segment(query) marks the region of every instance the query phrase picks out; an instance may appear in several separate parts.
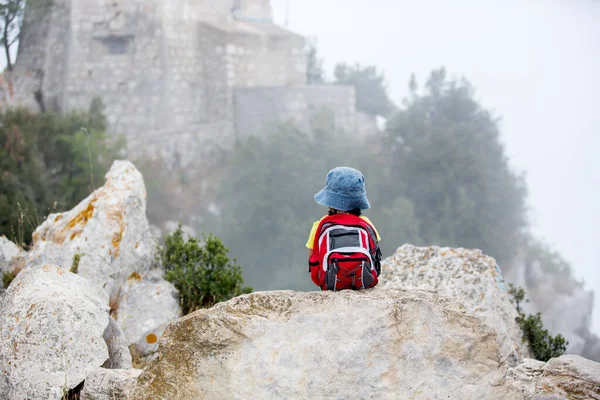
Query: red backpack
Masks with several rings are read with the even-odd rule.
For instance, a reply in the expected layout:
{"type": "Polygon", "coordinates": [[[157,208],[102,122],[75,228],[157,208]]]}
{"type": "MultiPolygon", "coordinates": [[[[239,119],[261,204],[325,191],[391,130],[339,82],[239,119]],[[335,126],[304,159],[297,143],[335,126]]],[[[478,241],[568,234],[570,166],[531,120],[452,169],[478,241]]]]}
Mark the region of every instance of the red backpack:
{"type": "Polygon", "coordinates": [[[313,247],[313,252],[309,260],[309,271],[313,282],[323,290],[336,290],[350,289],[357,290],[371,288],[377,285],[380,268],[381,252],[379,248],[376,233],[372,226],[360,217],[349,214],[336,214],[323,218],[316,231],[313,247]]]}

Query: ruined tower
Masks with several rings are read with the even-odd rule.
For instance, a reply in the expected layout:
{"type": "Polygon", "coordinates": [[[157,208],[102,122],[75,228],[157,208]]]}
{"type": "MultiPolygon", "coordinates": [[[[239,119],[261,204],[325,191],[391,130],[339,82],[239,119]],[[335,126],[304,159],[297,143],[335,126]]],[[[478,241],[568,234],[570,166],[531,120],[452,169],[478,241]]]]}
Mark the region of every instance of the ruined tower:
{"type": "Polygon", "coordinates": [[[328,106],[341,127],[351,133],[356,131],[360,115],[356,113],[353,88],[341,86],[306,86],[305,38],[273,24],[269,0],[55,0],[51,10],[27,10],[14,73],[32,77],[36,80],[42,107],[64,111],[88,107],[94,97],[99,97],[104,101],[110,132],[126,134],[130,151],[156,151],[179,154],[178,159],[185,163],[204,154],[213,146],[229,147],[236,135],[259,134],[274,122],[292,119],[300,123],[308,119],[308,110],[328,106]]]}

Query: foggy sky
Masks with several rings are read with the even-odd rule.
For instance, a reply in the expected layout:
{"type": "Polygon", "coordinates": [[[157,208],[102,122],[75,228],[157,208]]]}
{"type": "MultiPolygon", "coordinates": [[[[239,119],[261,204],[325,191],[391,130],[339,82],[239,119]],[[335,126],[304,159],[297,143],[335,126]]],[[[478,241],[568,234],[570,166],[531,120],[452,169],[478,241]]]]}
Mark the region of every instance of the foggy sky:
{"type": "MultiPolygon", "coordinates": [[[[318,50],[324,58],[326,71],[331,75],[334,63],[342,61],[376,65],[385,71],[392,97],[398,105],[407,93],[409,75],[414,71],[421,84],[433,68],[444,65],[452,76],[465,76],[475,87],[477,99],[501,118],[502,138],[514,169],[526,172],[532,221],[535,233],[545,239],[573,265],[576,277],[585,279],[587,288],[595,289],[596,297],[593,326],[596,333],[600,333],[600,279],[596,271],[600,265],[600,158],[600,30],[600,2],[593,0],[569,1],[501,1],[389,0],[290,0],[290,29],[302,34],[318,37],[318,50]]],[[[285,0],[272,0],[276,22],[285,23],[285,0]]]]}
{"type": "MultiPolygon", "coordinates": [[[[549,241],[574,266],[576,278],[585,278],[586,286],[597,291],[593,329],[600,334],[600,280],[598,276],[600,239],[600,159],[597,155],[600,145],[600,3],[596,0],[485,1],[401,0],[290,0],[290,29],[302,34],[317,36],[320,53],[325,59],[326,70],[331,73],[334,63],[341,61],[374,64],[385,71],[392,97],[398,105],[407,93],[408,78],[414,71],[421,84],[432,69],[444,65],[449,73],[469,79],[476,89],[477,99],[501,117],[502,138],[514,169],[526,172],[534,232],[549,241]]],[[[285,0],[272,0],[276,22],[283,24],[285,20],[285,0]]],[[[0,66],[6,65],[2,51],[0,66]]]]}

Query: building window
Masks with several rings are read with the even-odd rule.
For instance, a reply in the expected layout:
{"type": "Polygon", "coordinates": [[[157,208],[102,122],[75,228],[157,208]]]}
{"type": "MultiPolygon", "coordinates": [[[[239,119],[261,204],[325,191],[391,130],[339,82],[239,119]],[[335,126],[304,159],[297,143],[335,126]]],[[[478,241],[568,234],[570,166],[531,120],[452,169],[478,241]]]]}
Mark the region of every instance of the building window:
{"type": "Polygon", "coordinates": [[[112,35],[102,39],[102,42],[104,45],[108,54],[115,55],[123,55],[128,53],[131,37],[127,36],[116,36],[112,35]]]}

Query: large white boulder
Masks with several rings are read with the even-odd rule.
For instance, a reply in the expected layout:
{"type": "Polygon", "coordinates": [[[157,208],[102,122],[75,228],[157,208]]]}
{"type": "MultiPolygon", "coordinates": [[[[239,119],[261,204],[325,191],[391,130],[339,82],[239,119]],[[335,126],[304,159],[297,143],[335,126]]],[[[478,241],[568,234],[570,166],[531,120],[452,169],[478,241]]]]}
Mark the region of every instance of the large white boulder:
{"type": "Polygon", "coordinates": [[[130,399],[332,399],[478,399],[519,398],[508,393],[501,383],[507,367],[499,352],[495,333],[476,317],[462,312],[456,302],[429,292],[417,291],[384,290],[376,288],[368,291],[319,292],[303,293],[288,291],[264,292],[241,296],[207,310],[197,311],[170,324],[161,339],[158,357],[142,373],[130,399]]]}
{"type": "Polygon", "coordinates": [[[508,369],[505,382],[506,382],[508,386],[512,387],[525,398],[530,399],[535,395],[536,389],[536,385],[542,372],[545,363],[537,360],[525,358],[518,366],[508,369]]]}
{"type": "Polygon", "coordinates": [[[158,346],[158,342],[167,324],[181,317],[182,313],[179,300],[179,294],[176,288],[169,282],[154,274],[148,274],[143,277],[137,273],[133,273],[122,286],[118,297],[117,308],[113,310],[113,314],[122,331],[129,345],[135,345],[135,356],[144,359],[153,354],[158,346]]]}
{"type": "Polygon", "coordinates": [[[531,360],[525,360],[523,364],[509,370],[506,379],[506,386],[517,389],[518,393],[522,394],[525,400],[600,400],[600,363],[595,362],[576,355],[564,355],[558,358],[552,359],[547,363],[531,360]]]}
{"type": "Polygon", "coordinates": [[[0,297],[2,296],[5,290],[4,283],[4,274],[10,272],[10,266],[13,260],[20,252],[21,254],[21,249],[8,239],[4,236],[0,236],[0,297]]]}
{"type": "Polygon", "coordinates": [[[14,280],[6,292],[0,308],[0,398],[9,400],[32,399],[61,399],[63,393],[81,383],[91,369],[101,366],[110,356],[103,335],[109,320],[108,295],[103,289],[76,275],[68,272],[58,266],[46,264],[25,269],[14,280]]]}
{"type": "Polygon", "coordinates": [[[128,369],[132,368],[132,356],[129,349],[129,344],[115,320],[111,317],[109,317],[109,322],[103,334],[103,337],[108,347],[109,357],[102,366],[103,368],[110,369],[128,369]]]}
{"type": "Polygon", "coordinates": [[[98,368],[89,372],[86,377],[84,386],[80,396],[81,400],[113,400],[126,399],[130,394],[135,384],[137,379],[141,372],[139,369],[110,369],[98,368]]]}
{"type": "Polygon", "coordinates": [[[397,249],[396,253],[382,262],[381,287],[391,289],[411,289],[432,290],[442,295],[450,297],[464,306],[464,310],[478,316],[497,333],[501,351],[511,366],[517,365],[518,361],[530,355],[522,340],[522,332],[515,320],[518,316],[515,306],[511,303],[510,298],[495,260],[478,250],[457,249],[433,247],[418,247],[410,245],[404,245],[397,249]]]}
{"type": "Polygon", "coordinates": [[[0,272],[5,272],[10,264],[13,258],[18,255],[22,251],[19,247],[9,240],[4,236],[0,236],[0,272]]]}
{"type": "Polygon", "coordinates": [[[106,183],[70,211],[57,214],[51,214],[33,234],[33,247],[24,260],[24,268],[45,263],[57,264],[68,271],[76,265],[77,273],[108,292],[112,296],[116,295],[121,284],[134,272],[143,273],[148,270],[154,260],[155,244],[152,238],[146,216],[146,191],[142,176],[132,163],[125,161],[115,161],[106,176],[106,183]]]}

